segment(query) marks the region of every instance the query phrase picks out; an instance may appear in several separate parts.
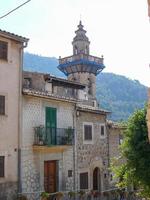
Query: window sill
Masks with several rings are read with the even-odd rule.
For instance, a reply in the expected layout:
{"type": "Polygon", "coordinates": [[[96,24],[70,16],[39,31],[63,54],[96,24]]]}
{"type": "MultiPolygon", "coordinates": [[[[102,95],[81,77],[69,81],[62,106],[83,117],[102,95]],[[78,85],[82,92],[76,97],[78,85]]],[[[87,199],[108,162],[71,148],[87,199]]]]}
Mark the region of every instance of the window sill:
{"type": "Polygon", "coordinates": [[[0,114],[0,118],[5,118],[9,116],[6,114],[0,114]]]}
{"type": "Polygon", "coordinates": [[[92,140],[85,140],[84,139],[83,144],[94,144],[94,141],[92,140]]]}
{"type": "Polygon", "coordinates": [[[106,135],[102,136],[100,136],[100,139],[106,139],[106,135]]]}

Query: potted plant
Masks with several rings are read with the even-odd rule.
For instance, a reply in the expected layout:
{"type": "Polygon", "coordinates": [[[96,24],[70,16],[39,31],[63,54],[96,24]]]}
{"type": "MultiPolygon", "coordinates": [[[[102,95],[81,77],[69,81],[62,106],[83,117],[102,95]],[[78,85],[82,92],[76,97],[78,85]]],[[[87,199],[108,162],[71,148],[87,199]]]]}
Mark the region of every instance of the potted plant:
{"type": "Polygon", "coordinates": [[[57,192],[55,195],[56,200],[61,200],[62,199],[64,195],[63,192],[57,192]]]}
{"type": "Polygon", "coordinates": [[[68,196],[70,200],[75,197],[76,193],[73,191],[69,191],[68,194],[68,196]]]}
{"type": "Polygon", "coordinates": [[[49,195],[50,197],[49,193],[45,192],[42,192],[40,196],[41,196],[41,200],[48,200],[49,195]]]}
{"type": "Polygon", "coordinates": [[[18,196],[17,200],[28,200],[26,196],[21,194],[19,195],[18,196]]]}
{"type": "Polygon", "coordinates": [[[78,192],[79,196],[79,199],[82,200],[84,199],[85,195],[85,191],[82,190],[78,192]]]}

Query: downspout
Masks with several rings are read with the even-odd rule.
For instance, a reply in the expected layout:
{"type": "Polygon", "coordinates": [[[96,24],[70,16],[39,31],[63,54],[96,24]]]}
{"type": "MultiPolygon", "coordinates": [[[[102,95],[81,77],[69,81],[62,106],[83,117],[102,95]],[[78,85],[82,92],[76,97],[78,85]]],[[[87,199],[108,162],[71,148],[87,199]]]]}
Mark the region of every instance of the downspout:
{"type": "Polygon", "coordinates": [[[109,138],[110,133],[109,126],[108,124],[107,126],[107,115],[106,118],[106,126],[107,136],[107,140],[108,154],[108,179],[109,189],[110,187],[110,180],[109,182],[110,178],[110,169],[109,171],[110,165],[110,151],[109,138]]]}
{"type": "Polygon", "coordinates": [[[22,141],[22,84],[23,68],[23,49],[26,48],[28,43],[26,42],[25,42],[21,45],[20,49],[19,54],[20,61],[19,66],[20,64],[19,69],[19,92],[18,103],[19,101],[18,110],[18,194],[22,193],[22,187],[21,180],[22,182],[21,175],[21,155],[22,151],[21,153],[22,141]]]}
{"type": "Polygon", "coordinates": [[[73,189],[75,192],[76,188],[76,152],[77,154],[76,147],[76,140],[77,142],[76,137],[76,104],[75,102],[73,113],[73,127],[74,131],[73,146],[73,189]]]}

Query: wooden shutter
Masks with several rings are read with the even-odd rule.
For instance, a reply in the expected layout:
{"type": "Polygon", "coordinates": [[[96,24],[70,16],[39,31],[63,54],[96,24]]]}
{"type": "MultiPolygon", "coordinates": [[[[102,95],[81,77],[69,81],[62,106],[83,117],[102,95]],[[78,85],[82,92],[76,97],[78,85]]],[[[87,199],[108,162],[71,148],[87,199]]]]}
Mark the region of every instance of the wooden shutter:
{"type": "Polygon", "coordinates": [[[4,177],[4,156],[0,156],[0,177],[4,177]]]}
{"type": "Polygon", "coordinates": [[[0,95],[0,114],[3,115],[5,114],[5,96],[0,95]]]}
{"type": "Polygon", "coordinates": [[[84,139],[87,140],[92,140],[92,125],[84,125],[84,139]]]}
{"type": "Polygon", "coordinates": [[[0,41],[0,59],[8,60],[7,59],[7,53],[8,47],[8,43],[3,41],[0,41]]]}
{"type": "Polygon", "coordinates": [[[80,173],[80,189],[88,189],[88,172],[84,172],[86,173],[80,173]]]}

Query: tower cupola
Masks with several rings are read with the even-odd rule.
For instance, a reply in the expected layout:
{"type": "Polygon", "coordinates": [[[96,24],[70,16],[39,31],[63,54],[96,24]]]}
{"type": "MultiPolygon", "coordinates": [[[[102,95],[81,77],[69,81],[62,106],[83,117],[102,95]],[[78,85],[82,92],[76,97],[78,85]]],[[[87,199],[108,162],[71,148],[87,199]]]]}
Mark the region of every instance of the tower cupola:
{"type": "Polygon", "coordinates": [[[87,36],[86,35],[86,31],[82,28],[85,26],[83,26],[81,21],[80,21],[78,26],[78,30],[76,31],[75,32],[76,36],[74,38],[72,43],[73,47],[73,54],[76,55],[82,53],[89,55],[89,48],[90,42],[87,36]]]}
{"type": "Polygon", "coordinates": [[[83,28],[82,22],[80,20],[78,27],[78,28],[75,32],[75,36],[72,43],[73,47],[73,55],[68,57],[63,58],[59,57],[59,64],[58,69],[64,73],[68,78],[68,80],[76,81],[81,83],[87,85],[88,92],[89,96],[91,99],[95,99],[96,93],[96,75],[98,75],[105,67],[103,63],[103,57],[97,57],[90,55],[89,50],[90,42],[87,36],[86,37],[86,32],[83,28]]]}

